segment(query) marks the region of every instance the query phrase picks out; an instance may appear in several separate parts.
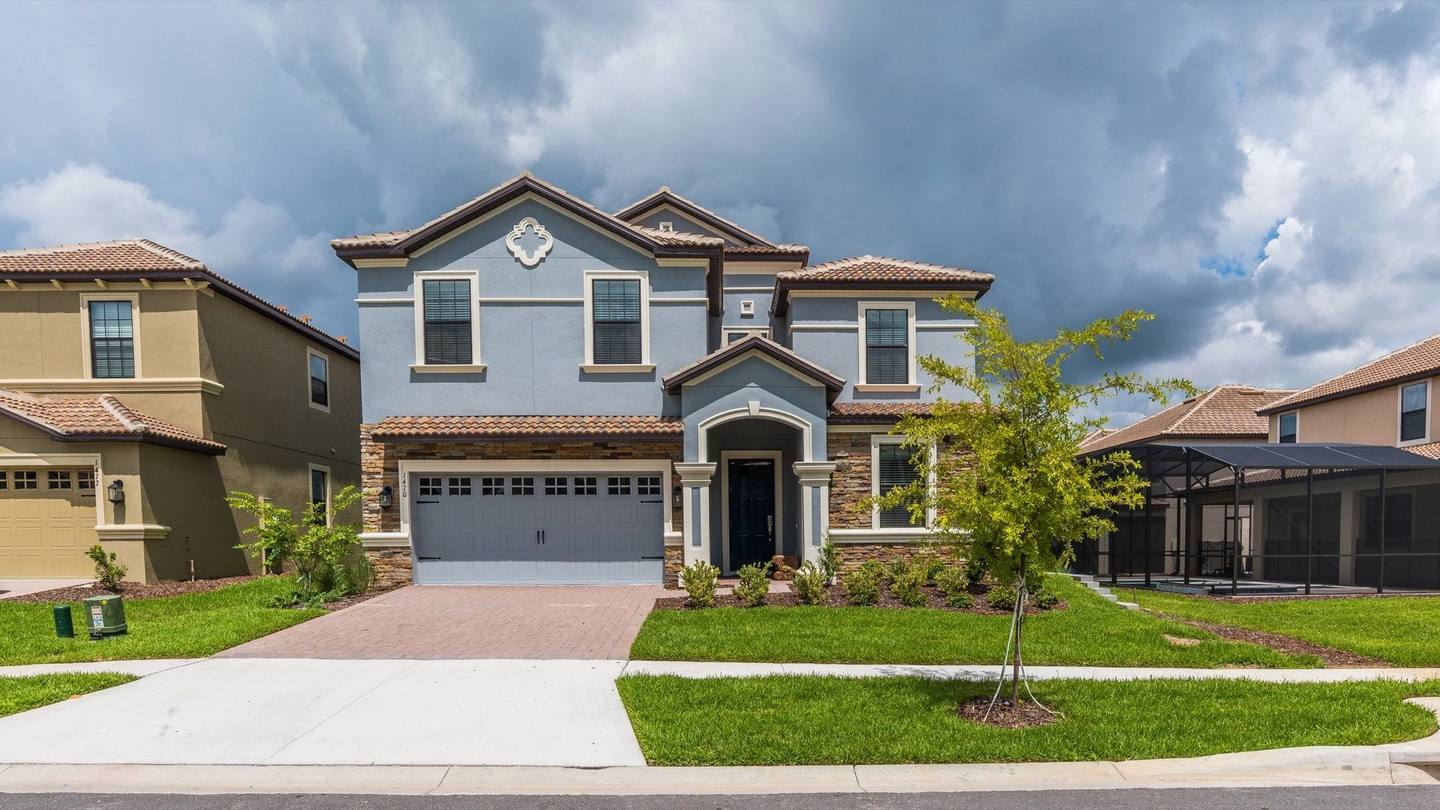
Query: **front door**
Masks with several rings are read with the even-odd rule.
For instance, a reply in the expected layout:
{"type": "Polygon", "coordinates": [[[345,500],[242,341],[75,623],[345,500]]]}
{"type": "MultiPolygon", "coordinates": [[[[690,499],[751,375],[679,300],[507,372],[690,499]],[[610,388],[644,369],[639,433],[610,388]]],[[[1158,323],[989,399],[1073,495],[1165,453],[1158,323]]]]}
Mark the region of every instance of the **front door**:
{"type": "Polygon", "coordinates": [[[747,564],[768,561],[775,553],[776,510],[775,495],[776,464],[773,459],[729,459],[727,469],[729,492],[728,518],[730,551],[729,560],[732,571],[747,564]]]}

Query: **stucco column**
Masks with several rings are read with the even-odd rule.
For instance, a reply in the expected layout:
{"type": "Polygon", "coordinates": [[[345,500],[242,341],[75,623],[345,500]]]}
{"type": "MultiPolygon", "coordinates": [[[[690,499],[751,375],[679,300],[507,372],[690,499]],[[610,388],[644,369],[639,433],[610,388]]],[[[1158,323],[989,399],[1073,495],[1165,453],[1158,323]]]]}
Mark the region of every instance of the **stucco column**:
{"type": "Polygon", "coordinates": [[[829,489],[831,476],[837,467],[836,462],[824,461],[803,461],[792,464],[801,487],[800,510],[800,535],[799,552],[802,564],[807,561],[819,562],[819,550],[829,526],[829,489]]]}
{"type": "Polygon", "coordinates": [[[683,561],[687,566],[698,560],[711,561],[709,524],[710,500],[710,487],[717,464],[713,462],[681,462],[674,465],[684,491],[682,507],[683,537],[683,561]]]}

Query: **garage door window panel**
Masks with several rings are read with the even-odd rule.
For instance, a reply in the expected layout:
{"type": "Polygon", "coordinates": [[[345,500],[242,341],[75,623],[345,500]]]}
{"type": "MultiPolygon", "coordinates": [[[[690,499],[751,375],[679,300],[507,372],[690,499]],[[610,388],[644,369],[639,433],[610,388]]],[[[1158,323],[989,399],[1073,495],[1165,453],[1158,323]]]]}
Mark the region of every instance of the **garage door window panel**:
{"type": "Polygon", "coordinates": [[[38,489],[38,476],[36,471],[30,470],[23,470],[14,472],[14,489],[19,490],[34,490],[38,489]]]}
{"type": "Polygon", "coordinates": [[[468,496],[472,494],[472,480],[468,477],[453,477],[449,479],[448,491],[448,495],[453,496],[468,496]]]}
{"type": "Polygon", "coordinates": [[[516,477],[511,479],[511,495],[518,496],[531,496],[535,494],[535,479],[532,477],[516,477]]]}
{"type": "Polygon", "coordinates": [[[47,472],[47,480],[48,488],[52,490],[70,490],[72,485],[71,476],[70,471],[58,471],[52,470],[47,472]]]}
{"type": "Polygon", "coordinates": [[[564,477],[547,477],[545,480],[545,495],[550,496],[568,495],[568,479],[564,477]]]}

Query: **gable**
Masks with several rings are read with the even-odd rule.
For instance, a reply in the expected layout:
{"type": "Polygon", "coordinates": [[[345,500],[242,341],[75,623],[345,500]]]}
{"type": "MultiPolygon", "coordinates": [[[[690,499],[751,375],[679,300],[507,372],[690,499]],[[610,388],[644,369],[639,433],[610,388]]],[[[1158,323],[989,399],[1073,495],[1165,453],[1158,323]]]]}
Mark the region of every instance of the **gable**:
{"type": "Polygon", "coordinates": [[[658,230],[662,230],[662,223],[670,223],[676,232],[697,234],[724,239],[726,246],[742,245],[731,236],[703,223],[699,220],[666,204],[656,207],[631,223],[658,230]]]}

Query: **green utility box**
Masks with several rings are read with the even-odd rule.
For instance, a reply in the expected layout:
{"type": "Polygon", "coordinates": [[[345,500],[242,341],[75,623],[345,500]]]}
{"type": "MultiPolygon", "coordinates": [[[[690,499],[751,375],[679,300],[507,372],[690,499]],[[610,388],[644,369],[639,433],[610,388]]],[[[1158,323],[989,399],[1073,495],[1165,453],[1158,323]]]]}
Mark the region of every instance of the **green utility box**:
{"type": "Polygon", "coordinates": [[[117,595],[88,597],[83,601],[89,634],[92,639],[98,639],[107,636],[127,633],[127,627],[122,598],[117,595]]]}
{"type": "Polygon", "coordinates": [[[55,604],[52,609],[56,634],[59,638],[74,638],[72,607],[68,604],[55,604]]]}

